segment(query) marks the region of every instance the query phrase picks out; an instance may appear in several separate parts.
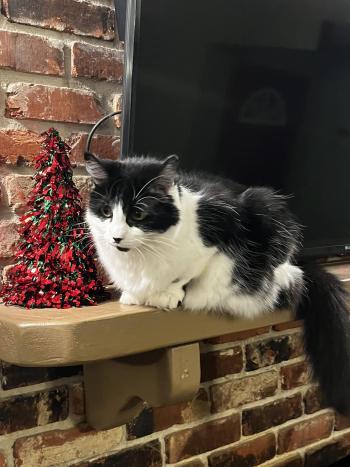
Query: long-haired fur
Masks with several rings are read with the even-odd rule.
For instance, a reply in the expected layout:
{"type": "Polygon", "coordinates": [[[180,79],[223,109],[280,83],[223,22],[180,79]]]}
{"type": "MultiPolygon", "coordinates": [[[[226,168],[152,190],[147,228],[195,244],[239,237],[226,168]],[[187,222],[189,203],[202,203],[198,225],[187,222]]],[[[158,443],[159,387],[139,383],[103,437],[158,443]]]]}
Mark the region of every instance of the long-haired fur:
{"type": "Polygon", "coordinates": [[[86,154],[87,168],[95,183],[86,217],[101,261],[116,286],[122,290],[121,301],[126,304],[145,304],[171,310],[182,303],[187,310],[222,313],[254,319],[258,315],[286,305],[294,309],[297,316],[304,319],[305,348],[328,404],[342,413],[350,413],[350,327],[345,293],[340,282],[332,275],[315,266],[300,267],[295,260],[300,247],[301,237],[300,227],[288,208],[286,198],[268,188],[260,187],[245,187],[226,179],[202,174],[185,174],[178,170],[176,157],[172,156],[162,161],[151,158],[133,158],[121,162],[103,160],[91,154],[86,154]]]}

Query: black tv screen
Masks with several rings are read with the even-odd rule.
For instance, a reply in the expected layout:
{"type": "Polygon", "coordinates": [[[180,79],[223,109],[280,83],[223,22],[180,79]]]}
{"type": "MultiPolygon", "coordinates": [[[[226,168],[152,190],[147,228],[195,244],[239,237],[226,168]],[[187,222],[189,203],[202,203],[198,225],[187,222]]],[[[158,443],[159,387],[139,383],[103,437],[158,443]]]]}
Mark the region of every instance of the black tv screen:
{"type": "Polygon", "coordinates": [[[268,185],[290,196],[289,204],[304,228],[304,255],[328,256],[346,254],[350,248],[349,182],[350,174],[350,1],[340,0],[130,0],[127,11],[125,88],[122,145],[122,156],[149,154],[163,156],[175,153],[180,156],[182,168],[218,173],[247,185],[268,185]]]}

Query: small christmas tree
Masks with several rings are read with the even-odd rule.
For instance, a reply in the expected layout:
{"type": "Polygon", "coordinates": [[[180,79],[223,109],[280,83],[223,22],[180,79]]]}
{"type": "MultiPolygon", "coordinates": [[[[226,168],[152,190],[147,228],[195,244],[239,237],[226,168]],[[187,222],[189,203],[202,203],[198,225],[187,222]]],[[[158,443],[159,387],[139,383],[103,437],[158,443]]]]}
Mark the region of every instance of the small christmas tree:
{"type": "Polygon", "coordinates": [[[5,304],[24,306],[28,308],[41,307],[65,308],[96,304],[104,296],[102,282],[98,279],[94,261],[94,250],[91,239],[85,227],[83,219],[80,195],[72,180],[72,171],[68,155],[69,148],[61,139],[58,132],[51,128],[45,133],[41,151],[35,161],[35,186],[28,199],[29,210],[21,217],[19,230],[20,240],[16,254],[17,264],[10,270],[8,278],[0,293],[5,304]]]}

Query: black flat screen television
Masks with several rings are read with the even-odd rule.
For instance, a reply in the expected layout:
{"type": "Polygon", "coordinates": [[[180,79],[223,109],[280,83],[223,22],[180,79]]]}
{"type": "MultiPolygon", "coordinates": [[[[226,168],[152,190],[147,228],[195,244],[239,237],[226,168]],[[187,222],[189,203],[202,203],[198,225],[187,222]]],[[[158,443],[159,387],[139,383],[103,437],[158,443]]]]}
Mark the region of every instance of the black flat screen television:
{"type": "Polygon", "coordinates": [[[149,154],[159,156],[177,153],[185,169],[198,169],[224,175],[246,185],[266,185],[292,196],[288,202],[304,227],[304,255],[323,256],[348,254],[350,250],[350,217],[349,213],[350,183],[350,2],[341,0],[128,0],[126,16],[124,101],[122,156],[149,154]]]}

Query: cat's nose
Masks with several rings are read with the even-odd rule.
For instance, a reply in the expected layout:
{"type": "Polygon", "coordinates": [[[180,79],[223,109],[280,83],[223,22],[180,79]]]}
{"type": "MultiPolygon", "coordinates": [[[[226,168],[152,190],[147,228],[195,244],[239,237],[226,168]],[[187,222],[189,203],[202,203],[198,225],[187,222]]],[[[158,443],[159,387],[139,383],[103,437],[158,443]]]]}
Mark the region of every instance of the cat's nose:
{"type": "Polygon", "coordinates": [[[119,244],[122,240],[122,238],[118,237],[119,238],[113,237],[114,242],[117,244],[119,244]]]}

